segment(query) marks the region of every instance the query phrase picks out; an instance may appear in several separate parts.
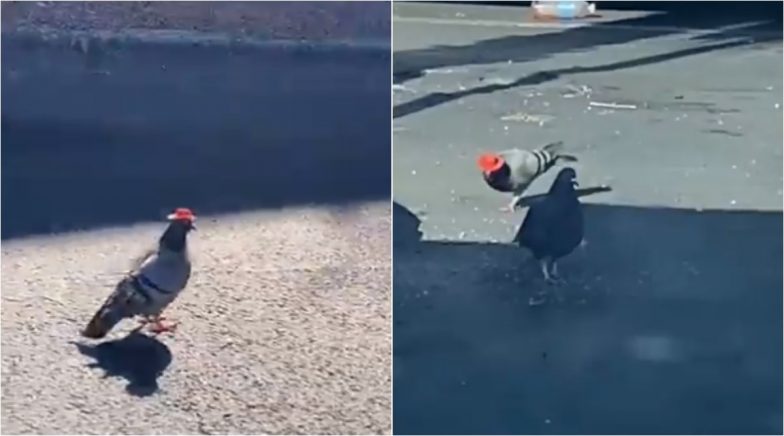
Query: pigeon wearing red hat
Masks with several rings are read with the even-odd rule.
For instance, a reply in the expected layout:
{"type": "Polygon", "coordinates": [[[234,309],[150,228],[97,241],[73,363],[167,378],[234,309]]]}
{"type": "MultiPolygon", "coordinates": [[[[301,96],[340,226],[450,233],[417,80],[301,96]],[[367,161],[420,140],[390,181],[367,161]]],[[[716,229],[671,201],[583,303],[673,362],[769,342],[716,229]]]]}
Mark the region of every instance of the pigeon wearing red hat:
{"type": "Polygon", "coordinates": [[[168,215],[169,224],[159,239],[157,248],[147,252],[136,260],[132,269],[117,285],[114,291],[94,315],[83,332],[84,336],[96,339],[104,337],[111,329],[123,319],[142,315],[142,326],[148,325],[153,333],[172,331],[176,328],[176,324],[165,324],[161,313],[180,293],[187,285],[191,272],[191,261],[188,254],[187,243],[187,236],[190,231],[195,230],[194,222],[196,218],[192,211],[186,208],[178,208],[173,213],[168,215]]]}
{"type": "Polygon", "coordinates": [[[496,191],[514,194],[511,202],[503,210],[514,211],[523,194],[534,180],[551,168],[561,160],[574,162],[578,159],[571,155],[563,154],[559,152],[564,142],[560,141],[545,145],[539,149],[534,150],[514,149],[493,153],[484,154],[480,156],[477,163],[487,184],[496,191]]]}

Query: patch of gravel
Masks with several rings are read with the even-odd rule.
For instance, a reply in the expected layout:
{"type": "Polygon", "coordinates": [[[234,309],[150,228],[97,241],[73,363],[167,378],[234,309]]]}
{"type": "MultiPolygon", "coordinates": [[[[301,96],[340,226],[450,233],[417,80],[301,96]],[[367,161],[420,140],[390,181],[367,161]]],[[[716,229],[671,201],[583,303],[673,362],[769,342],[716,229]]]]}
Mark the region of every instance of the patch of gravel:
{"type": "Polygon", "coordinates": [[[182,324],[174,335],[161,335],[157,341],[141,335],[132,346],[122,341],[135,324],[125,320],[103,341],[89,341],[78,335],[134,255],[154,241],[165,223],[8,241],[2,246],[2,428],[7,434],[154,434],[210,433],[341,434],[389,434],[391,430],[390,212],[388,203],[373,203],[356,207],[270,211],[202,218],[192,240],[194,271],[190,285],[165,313],[182,324]],[[112,352],[101,353],[94,347],[100,343],[114,343],[112,352]]]}
{"type": "Polygon", "coordinates": [[[384,2],[148,2],[2,2],[2,31],[32,30],[43,28],[59,30],[84,31],[92,30],[115,31],[134,29],[161,30],[181,30],[224,33],[278,39],[338,40],[377,39],[389,40],[391,31],[390,16],[390,3],[384,2]]]}

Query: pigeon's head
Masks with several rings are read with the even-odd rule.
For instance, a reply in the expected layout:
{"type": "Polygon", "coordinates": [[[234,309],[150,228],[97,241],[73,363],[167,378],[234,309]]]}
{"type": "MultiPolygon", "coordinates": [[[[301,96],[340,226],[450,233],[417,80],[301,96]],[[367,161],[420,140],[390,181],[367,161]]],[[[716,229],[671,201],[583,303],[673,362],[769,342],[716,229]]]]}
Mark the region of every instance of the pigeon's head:
{"type": "Polygon", "coordinates": [[[563,169],[557,174],[556,178],[551,187],[550,192],[573,192],[575,187],[579,186],[576,177],[576,172],[572,167],[568,167],[563,169]]]}
{"type": "Polygon", "coordinates": [[[176,208],[175,211],[167,216],[167,219],[172,222],[172,226],[180,226],[187,232],[193,230],[197,230],[194,224],[196,217],[190,209],[186,208],[176,208]]]}

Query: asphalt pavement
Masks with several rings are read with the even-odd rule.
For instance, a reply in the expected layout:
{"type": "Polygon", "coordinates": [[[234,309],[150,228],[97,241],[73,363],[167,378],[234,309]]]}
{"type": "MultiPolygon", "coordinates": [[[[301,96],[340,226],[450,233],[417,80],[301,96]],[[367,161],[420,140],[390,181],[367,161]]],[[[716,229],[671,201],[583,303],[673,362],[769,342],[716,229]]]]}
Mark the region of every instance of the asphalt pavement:
{"type": "Polygon", "coordinates": [[[7,238],[131,223],[161,217],[175,204],[186,205],[203,214],[311,204],[329,204],[382,200],[389,197],[390,139],[379,133],[389,126],[389,50],[381,44],[348,45],[331,42],[279,42],[260,39],[206,38],[203,33],[177,34],[173,37],[143,31],[135,33],[97,36],[61,32],[48,35],[17,33],[3,35],[3,183],[2,238],[7,238]]]}
{"type": "Polygon", "coordinates": [[[388,41],[271,41],[188,32],[73,33],[66,31],[3,34],[2,45],[2,431],[9,434],[384,434],[391,432],[390,236],[390,58],[388,41]],[[193,209],[199,218],[190,242],[195,267],[188,287],[164,314],[180,323],[176,334],[129,334],[136,324],[126,320],[103,341],[89,341],[79,333],[130,265],[130,260],[155,243],[164,226],[164,214],[182,205],[193,209]]]}
{"type": "MultiPolygon", "coordinates": [[[[533,22],[525,7],[404,3],[394,5],[394,357],[394,432],[398,434],[771,434],[782,433],[782,42],[780,21],[764,14],[722,13],[712,23],[645,11],[603,11],[600,19],[566,24],[533,22]],[[510,243],[526,211],[506,215],[498,210],[509,199],[484,185],[474,162],[480,152],[515,147],[531,148],[559,139],[580,161],[574,165],[582,188],[609,185],[613,191],[582,197],[586,207],[586,243],[560,265],[569,284],[560,290],[565,300],[530,308],[528,298],[544,286],[528,254],[510,243]]],[[[531,195],[546,192],[557,171],[550,171],[530,187],[531,195]]]]}

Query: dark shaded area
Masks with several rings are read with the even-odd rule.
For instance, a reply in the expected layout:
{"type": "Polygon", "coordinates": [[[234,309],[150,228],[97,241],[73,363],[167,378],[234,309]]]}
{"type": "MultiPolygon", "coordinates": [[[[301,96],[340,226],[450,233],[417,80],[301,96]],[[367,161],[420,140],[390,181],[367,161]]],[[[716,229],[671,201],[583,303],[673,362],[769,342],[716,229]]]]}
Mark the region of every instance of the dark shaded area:
{"type": "MultiPolygon", "coordinates": [[[[707,6],[704,2],[696,1],[666,1],[662,2],[648,1],[588,1],[596,4],[598,14],[603,11],[614,10],[641,11],[651,11],[665,13],[652,20],[653,25],[664,26],[675,26],[680,25],[695,28],[705,28],[721,26],[735,21],[739,15],[764,19],[776,19],[781,20],[782,6],[774,2],[764,1],[736,1],[716,2],[707,6]]],[[[482,4],[504,6],[530,6],[532,2],[528,1],[435,1],[433,2],[416,2],[420,3],[427,3],[482,4]]]]}
{"type": "Polygon", "coordinates": [[[393,237],[394,247],[410,246],[419,242],[422,237],[422,233],[419,228],[421,221],[416,215],[398,203],[393,201],[393,237]]]}
{"type": "MultiPolygon", "coordinates": [[[[559,32],[507,36],[480,41],[474,44],[454,46],[437,46],[421,49],[395,52],[394,83],[400,83],[421,77],[426,69],[454,66],[507,62],[520,63],[544,59],[559,53],[594,50],[602,46],[624,44],[637,40],[677,33],[676,27],[707,29],[717,29],[715,33],[701,34],[691,39],[706,41],[706,45],[688,48],[669,53],[621,61],[606,65],[586,67],[578,66],[549,71],[541,71],[526,76],[506,85],[483,85],[480,80],[477,86],[453,93],[433,93],[394,107],[395,118],[471,95],[492,93],[517,87],[535,85],[567,75],[596,72],[611,71],[667,61],[683,57],[744,45],[768,43],[782,39],[782,3],[763,3],[746,5],[745,2],[723,2],[707,6],[685,1],[690,4],[668,8],[665,4],[649,9],[646,3],[633,8],[658,12],[642,17],[619,20],[610,23],[615,26],[627,26],[622,29],[606,27],[598,23],[590,26],[563,30],[559,32]]],[[[685,2],[670,2],[674,5],[685,2]]]]}
{"type": "MultiPolygon", "coordinates": [[[[394,296],[394,431],[398,434],[780,434],[782,430],[782,216],[781,212],[680,210],[586,204],[586,246],[561,261],[561,275],[570,282],[560,290],[566,301],[530,308],[527,298],[545,286],[530,255],[512,244],[419,241],[417,233],[395,233],[394,296]]],[[[411,215],[398,204],[395,219],[411,215]]]]}
{"type": "Polygon", "coordinates": [[[132,395],[142,397],[154,394],[158,389],[157,379],[161,376],[172,360],[172,355],[168,347],[157,339],[135,331],[122,339],[104,342],[94,345],[75,343],[80,353],[96,360],[88,365],[92,368],[102,368],[105,372],[105,377],[123,377],[129,382],[125,390],[132,395]]]}
{"type": "Polygon", "coordinates": [[[256,47],[147,44],[91,41],[87,53],[59,41],[47,42],[4,34],[2,42],[2,238],[155,220],[179,206],[189,206],[198,215],[300,204],[339,203],[390,198],[390,134],[390,57],[389,50],[318,44],[270,44],[256,47]]]}
{"type": "Polygon", "coordinates": [[[437,92],[394,106],[394,117],[399,118],[435,106],[473,95],[494,93],[522,86],[536,85],[558,79],[563,76],[587,73],[608,72],[658,63],[680,58],[709,52],[717,50],[753,44],[743,40],[735,40],[679,50],[669,53],[654,55],[597,66],[585,67],[571,67],[539,72],[520,78],[508,84],[489,84],[450,93],[437,92]]]}
{"type": "MultiPolygon", "coordinates": [[[[612,191],[612,187],[605,185],[592,187],[574,189],[579,199],[580,198],[599,193],[610,192],[612,191]]],[[[542,194],[526,195],[521,198],[517,203],[517,207],[524,208],[541,201],[547,196],[547,192],[542,194]]]]}
{"type": "MultiPolygon", "coordinates": [[[[652,11],[650,15],[618,20],[607,24],[614,26],[625,26],[622,30],[595,23],[590,26],[568,29],[558,32],[508,36],[480,41],[469,45],[441,46],[395,52],[394,75],[395,84],[421,76],[424,69],[464,65],[497,63],[510,61],[514,63],[528,62],[547,58],[555,54],[576,51],[588,51],[607,45],[619,45],[642,39],[659,37],[679,32],[674,29],[661,29],[657,27],[711,30],[717,29],[710,39],[725,39],[761,33],[763,38],[768,41],[782,38],[782,4],[778,2],[716,2],[707,6],[698,2],[669,2],[656,4],[646,3],[617,8],[614,1],[607,9],[626,9],[652,11]]],[[[580,22],[592,23],[591,18],[580,22]]],[[[598,6],[601,12],[601,1],[598,6]]]]}

